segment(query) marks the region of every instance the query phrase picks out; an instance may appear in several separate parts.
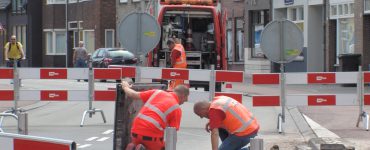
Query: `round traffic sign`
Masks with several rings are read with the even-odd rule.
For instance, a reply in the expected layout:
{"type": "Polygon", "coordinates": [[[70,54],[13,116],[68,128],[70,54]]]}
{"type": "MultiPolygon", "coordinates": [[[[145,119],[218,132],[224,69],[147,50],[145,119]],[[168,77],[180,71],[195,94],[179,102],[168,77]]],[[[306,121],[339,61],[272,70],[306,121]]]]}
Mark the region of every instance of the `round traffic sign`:
{"type": "Polygon", "coordinates": [[[304,41],[302,32],[296,24],[288,20],[280,20],[276,21],[273,21],[266,26],[261,35],[261,48],[264,53],[269,60],[276,63],[288,63],[292,61],[301,54],[303,47],[304,41]]]}
{"type": "Polygon", "coordinates": [[[119,39],[121,43],[121,46],[132,52],[136,55],[142,55],[147,53],[151,50],[155,48],[159,41],[160,40],[161,32],[160,26],[154,17],[146,13],[136,12],[135,12],[126,16],[121,22],[119,26],[119,39]]]}

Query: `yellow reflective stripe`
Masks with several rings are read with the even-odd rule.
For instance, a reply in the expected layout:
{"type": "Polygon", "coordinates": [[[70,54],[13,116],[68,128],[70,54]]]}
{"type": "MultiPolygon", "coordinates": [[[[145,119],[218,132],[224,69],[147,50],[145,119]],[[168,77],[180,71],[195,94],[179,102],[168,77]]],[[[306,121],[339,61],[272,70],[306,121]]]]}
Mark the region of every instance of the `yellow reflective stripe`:
{"type": "Polygon", "coordinates": [[[157,121],[150,117],[140,113],[137,117],[147,121],[151,123],[155,126],[160,130],[163,131],[163,129],[159,123],[157,121]]]}

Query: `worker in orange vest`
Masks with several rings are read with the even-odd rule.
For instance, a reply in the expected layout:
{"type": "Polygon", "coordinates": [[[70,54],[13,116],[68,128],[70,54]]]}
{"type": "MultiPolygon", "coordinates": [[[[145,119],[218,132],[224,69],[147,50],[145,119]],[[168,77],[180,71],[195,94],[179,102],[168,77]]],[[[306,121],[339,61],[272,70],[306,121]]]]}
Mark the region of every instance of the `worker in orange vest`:
{"type": "Polygon", "coordinates": [[[194,106],[194,113],[202,118],[204,117],[209,119],[209,123],[206,124],[206,131],[211,133],[212,150],[240,150],[250,142],[250,139],[255,137],[259,129],[259,125],[256,119],[250,111],[243,105],[237,101],[229,97],[225,96],[217,96],[211,102],[205,101],[197,102],[194,106]],[[221,138],[222,144],[218,147],[219,136],[221,138]]]}
{"type": "MultiPolygon", "coordinates": [[[[167,42],[167,45],[171,51],[171,55],[170,53],[171,59],[171,67],[174,68],[186,69],[187,68],[186,55],[184,47],[183,48],[182,44],[176,44],[176,43],[174,39],[170,38],[167,42]]],[[[169,86],[168,90],[172,91],[177,85],[179,85],[184,84],[184,80],[181,80],[177,79],[175,80],[171,80],[170,84],[169,82],[169,86]]]]}
{"type": "Polygon", "coordinates": [[[189,90],[186,86],[182,85],[177,86],[172,92],[168,92],[160,90],[150,90],[141,92],[137,92],[132,89],[130,85],[127,81],[122,81],[122,88],[127,96],[128,97],[135,100],[142,100],[144,104],[138,114],[135,118],[132,125],[131,134],[132,142],[126,148],[126,150],[140,149],[141,147],[145,147],[146,150],[164,150],[164,140],[163,142],[164,131],[166,127],[173,127],[179,130],[182,113],[181,108],[178,106],[181,105],[188,100],[189,90]]]}

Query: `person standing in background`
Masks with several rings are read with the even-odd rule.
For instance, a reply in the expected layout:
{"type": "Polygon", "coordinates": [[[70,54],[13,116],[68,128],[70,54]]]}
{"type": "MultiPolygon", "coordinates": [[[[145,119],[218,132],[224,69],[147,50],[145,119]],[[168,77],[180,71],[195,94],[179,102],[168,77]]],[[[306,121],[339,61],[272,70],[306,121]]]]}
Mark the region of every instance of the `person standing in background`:
{"type": "MultiPolygon", "coordinates": [[[[84,46],[84,42],[82,41],[79,42],[79,47],[74,48],[73,59],[73,61],[74,67],[79,68],[83,68],[87,67],[88,55],[86,48],[84,46]]],[[[77,81],[79,82],[80,80],[78,79],[77,81]]],[[[87,80],[84,81],[87,82],[87,80]]]]}

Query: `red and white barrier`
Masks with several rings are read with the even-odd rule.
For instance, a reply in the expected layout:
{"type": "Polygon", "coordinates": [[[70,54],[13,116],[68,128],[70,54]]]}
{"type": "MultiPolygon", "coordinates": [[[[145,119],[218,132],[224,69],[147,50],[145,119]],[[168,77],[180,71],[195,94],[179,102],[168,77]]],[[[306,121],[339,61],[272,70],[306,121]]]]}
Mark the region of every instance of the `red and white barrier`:
{"type": "MultiPolygon", "coordinates": [[[[297,94],[293,95],[287,95],[286,100],[286,106],[358,106],[359,104],[356,94],[314,94],[310,95],[306,94],[297,94]]],[[[263,96],[253,96],[252,98],[252,102],[254,107],[267,106],[281,106],[280,96],[271,96],[265,95],[263,96]]],[[[364,105],[370,105],[370,95],[365,95],[364,98],[364,105]]]]}
{"type": "MultiPolygon", "coordinates": [[[[357,83],[357,80],[358,72],[324,72],[320,73],[286,73],[286,84],[340,84],[353,83],[357,83]]],[[[280,74],[276,73],[272,73],[274,74],[252,74],[252,83],[255,84],[279,84],[280,80],[280,74]]],[[[365,73],[365,77],[368,76],[368,80],[370,83],[370,73],[365,73]]]]}
{"type": "Polygon", "coordinates": [[[6,133],[0,133],[0,140],[1,150],[31,150],[29,149],[36,150],[76,150],[76,146],[75,142],[67,140],[56,139],[41,137],[23,135],[6,133]]]}
{"type": "MultiPolygon", "coordinates": [[[[109,68],[120,68],[122,71],[122,77],[128,77],[132,78],[136,77],[136,73],[137,69],[140,69],[141,75],[140,77],[143,79],[162,79],[167,80],[178,79],[196,81],[210,81],[210,75],[211,71],[210,70],[188,69],[178,69],[170,68],[148,67],[139,67],[139,68],[128,66],[110,65],[109,68]]],[[[226,71],[216,70],[216,82],[237,82],[242,83],[244,80],[244,73],[241,71],[226,71]]]]}

